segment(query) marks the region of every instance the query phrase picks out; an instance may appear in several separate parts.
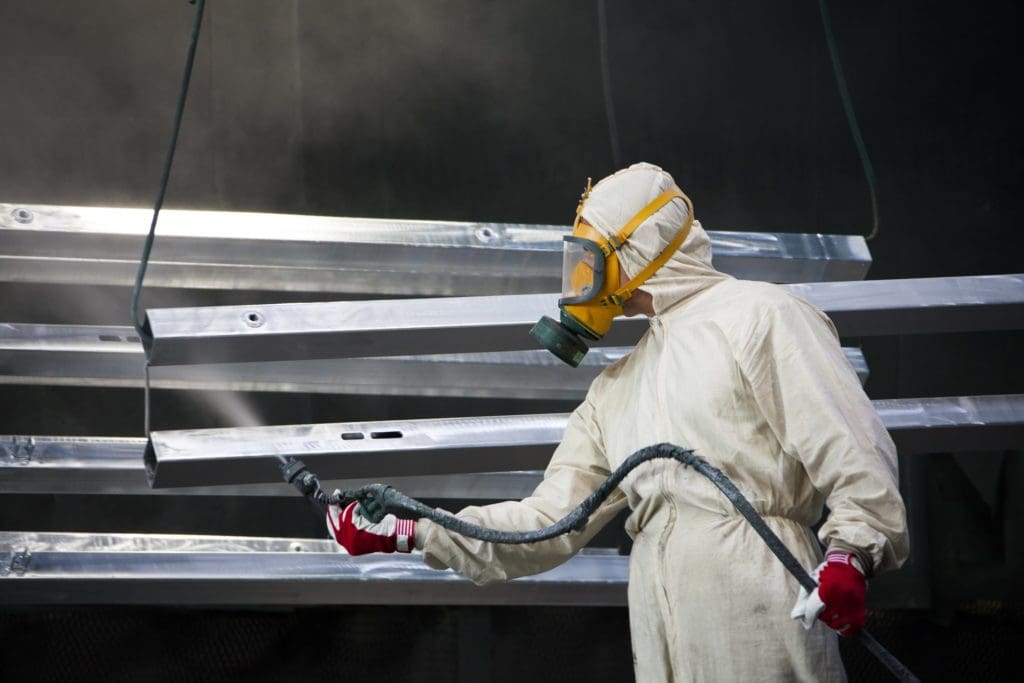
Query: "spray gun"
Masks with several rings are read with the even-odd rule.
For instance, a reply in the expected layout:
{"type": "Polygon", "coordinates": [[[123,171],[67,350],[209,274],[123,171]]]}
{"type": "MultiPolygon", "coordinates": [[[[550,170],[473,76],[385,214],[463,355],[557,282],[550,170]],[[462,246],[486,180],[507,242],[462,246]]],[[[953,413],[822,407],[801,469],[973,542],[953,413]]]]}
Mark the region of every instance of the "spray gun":
{"type": "MultiPolygon", "coordinates": [[[[281,460],[280,468],[285,482],[291,484],[304,496],[312,502],[324,513],[329,505],[345,506],[354,501],[359,501],[359,514],[377,524],[387,513],[405,509],[395,508],[395,501],[388,505],[388,491],[396,492],[392,487],[382,484],[372,484],[354,490],[336,491],[332,494],[327,494],[321,486],[317,475],[310,471],[303,462],[293,457],[281,460]]],[[[430,509],[417,502],[398,493],[399,497],[428,510],[430,509]]]]}
{"type": "Polygon", "coordinates": [[[447,513],[430,507],[405,495],[388,485],[377,483],[350,490],[337,490],[330,495],[324,491],[316,474],[310,471],[302,461],[291,457],[282,460],[280,466],[283,478],[324,513],[330,505],[346,506],[354,501],[359,503],[359,514],[373,523],[379,523],[388,513],[404,519],[414,519],[427,518],[450,530],[472,538],[496,543],[509,544],[533,543],[555,537],[571,531],[581,531],[585,526],[590,516],[618,483],[619,479],[610,484],[611,478],[572,513],[564,519],[548,528],[531,532],[505,532],[474,525],[447,513]]]}

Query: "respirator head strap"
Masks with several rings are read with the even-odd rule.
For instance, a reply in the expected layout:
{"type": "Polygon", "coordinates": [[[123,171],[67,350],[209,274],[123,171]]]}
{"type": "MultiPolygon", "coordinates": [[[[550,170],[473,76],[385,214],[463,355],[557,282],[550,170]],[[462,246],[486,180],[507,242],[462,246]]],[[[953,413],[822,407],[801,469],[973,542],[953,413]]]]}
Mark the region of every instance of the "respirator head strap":
{"type": "MultiPolygon", "coordinates": [[[[644,220],[671,201],[677,199],[681,200],[686,204],[687,214],[683,224],[663,251],[639,273],[620,288],[604,298],[610,302],[604,305],[619,305],[633,296],[634,292],[655,274],[672,256],[681,246],[689,235],[693,225],[693,210],[691,200],[677,188],[676,186],[654,200],[637,217],[641,216],[656,204],[655,208],[648,213],[644,220]]],[[[630,227],[631,221],[623,230],[630,227]]],[[[633,229],[639,226],[639,222],[633,229]]]]}

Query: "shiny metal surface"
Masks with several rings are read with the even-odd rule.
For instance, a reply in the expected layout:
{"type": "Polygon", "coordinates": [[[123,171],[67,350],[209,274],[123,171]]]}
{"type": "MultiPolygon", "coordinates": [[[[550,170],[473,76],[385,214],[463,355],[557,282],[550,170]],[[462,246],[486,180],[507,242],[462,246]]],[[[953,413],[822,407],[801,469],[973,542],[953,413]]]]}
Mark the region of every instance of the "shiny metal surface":
{"type": "MultiPolygon", "coordinates": [[[[297,496],[295,489],[283,483],[251,484],[152,489],[148,482],[143,461],[147,441],[143,438],[108,438],[2,435],[0,439],[0,493],[63,493],[129,495],[297,496]]],[[[500,472],[415,476],[387,476],[388,483],[413,497],[440,499],[452,498],[503,500],[528,496],[540,481],[541,473],[537,471],[500,472]]],[[[380,477],[324,480],[325,487],[347,489],[379,481],[380,477]]]]}
{"type": "Polygon", "coordinates": [[[872,403],[882,416],[902,454],[937,452],[950,452],[1019,449],[1024,442],[1024,394],[1003,395],[877,400],[872,403]]]}
{"type": "MultiPolygon", "coordinates": [[[[155,339],[146,351],[153,365],[195,364],[295,360],[325,358],[514,351],[534,346],[527,332],[542,315],[556,315],[558,294],[528,294],[520,295],[407,300],[154,309],[147,311],[147,323],[155,339]]],[[[1009,275],[787,285],[793,291],[828,313],[842,335],[855,336],[1011,329],[1024,328],[1024,274],[1009,275]]],[[[601,343],[605,346],[633,344],[648,325],[646,317],[618,319],[601,343]]]]}
{"type": "MultiPolygon", "coordinates": [[[[326,478],[380,477],[538,469],[545,467],[555,446],[561,439],[568,416],[564,414],[308,425],[152,432],[144,461],[153,487],[197,486],[273,482],[279,478],[278,464],[283,457],[300,457],[311,469],[326,478]]],[[[916,453],[1013,448],[1024,442],[1024,393],[1015,395],[887,400],[874,403],[903,456],[916,453]]]]}
{"type": "MultiPolygon", "coordinates": [[[[537,399],[581,399],[594,378],[606,367],[629,352],[629,347],[594,348],[577,370],[569,367],[544,350],[493,353],[463,354],[221,364],[194,366],[159,366],[151,369],[151,386],[158,389],[302,392],[344,394],[446,396],[537,399]]],[[[115,387],[142,387],[145,361],[141,345],[131,327],[0,324],[0,384],[20,384],[115,387]]],[[[868,377],[868,367],[860,349],[845,348],[845,354],[863,383],[868,377]]]]}
{"type": "MultiPolygon", "coordinates": [[[[149,488],[143,462],[147,441],[141,438],[110,438],[0,435],[0,493],[79,493],[262,496],[296,495],[293,489],[271,478],[267,483],[215,485],[207,480],[188,488],[149,488]]],[[[1011,448],[1024,439],[1024,395],[879,400],[874,403],[900,447],[901,454],[1011,448]]],[[[327,487],[351,488],[381,480],[416,498],[511,499],[527,496],[540,481],[540,472],[535,470],[412,476],[399,476],[384,469],[364,477],[328,479],[324,470],[316,469],[324,474],[327,487]]],[[[539,445],[538,467],[542,467],[561,434],[539,445]]],[[[457,426],[450,421],[438,426],[431,420],[423,421],[421,429],[451,430],[457,426]]],[[[521,420],[517,417],[494,418],[494,423],[505,422],[506,432],[514,431],[521,420]]],[[[248,438],[258,447],[258,435],[249,430],[227,430],[248,438]]],[[[379,431],[390,431],[397,423],[374,423],[379,431]]],[[[217,463],[208,461],[194,464],[205,469],[214,469],[217,463]]],[[[464,463],[471,463],[472,447],[464,453],[464,463]]],[[[372,453],[355,454],[372,460],[372,453]]],[[[274,462],[269,447],[265,458],[274,462]]],[[[202,432],[198,432],[195,444],[201,443],[202,432]]],[[[466,428],[470,440],[474,428],[466,428]]]]}
{"type": "Polygon", "coordinates": [[[287,456],[299,457],[324,478],[353,478],[525,470],[545,467],[554,445],[562,438],[567,418],[565,414],[533,415],[322,424],[224,429],[152,431],[145,455],[145,465],[152,484],[161,487],[274,482],[280,480],[279,463],[287,456]]]}
{"type": "MultiPolygon", "coordinates": [[[[146,282],[153,287],[174,287],[428,296],[541,292],[557,290],[560,285],[562,238],[569,226],[370,219],[252,213],[163,210],[146,282]]],[[[0,281],[131,286],[134,280],[142,242],[151,217],[149,209],[0,204],[0,281]]],[[[862,279],[870,266],[871,257],[862,236],[710,231],[717,267],[741,278],[784,282],[862,279]]]]}
{"type": "Polygon", "coordinates": [[[201,553],[288,553],[297,552],[328,553],[347,556],[345,550],[332,539],[304,539],[234,536],[171,534],[88,533],[0,531],[0,549],[5,550],[29,548],[33,552],[55,552],[78,553],[103,552],[126,553],[134,552],[201,553]]]}
{"type": "MultiPolygon", "coordinates": [[[[193,495],[216,496],[296,496],[294,489],[271,478],[264,483],[228,483],[220,486],[202,479],[196,486],[150,489],[142,462],[147,440],[140,438],[113,438],[0,435],[0,493],[39,493],[193,495]]],[[[882,400],[873,401],[900,448],[901,455],[935,452],[993,450],[1012,448],[1024,440],[1024,395],[1016,395],[882,400]]],[[[328,487],[350,488],[382,479],[414,498],[505,500],[523,498],[540,482],[541,472],[530,470],[400,476],[382,467],[374,475],[329,479],[326,469],[313,468],[324,475],[328,487]]],[[[467,426],[456,421],[423,421],[420,430],[439,432],[436,448],[443,451],[442,433],[462,428],[464,438],[472,441],[474,430],[486,429],[485,422],[467,426]]],[[[258,450],[267,430],[277,432],[294,430],[281,427],[222,431],[248,439],[258,452],[251,457],[274,463],[269,445],[261,456],[258,450]]],[[[550,435],[550,440],[532,444],[538,448],[537,467],[543,467],[559,437],[550,435]]],[[[473,446],[461,453],[449,452],[456,465],[472,466],[473,446]]],[[[489,424],[504,424],[506,433],[515,432],[521,420],[517,417],[495,418],[489,424]]],[[[367,467],[372,467],[373,453],[350,446],[349,456],[362,459],[367,467]]],[[[215,470],[218,464],[200,455],[194,466],[203,470],[215,470]]],[[[398,422],[372,423],[378,431],[393,431],[398,422]]],[[[202,443],[204,431],[197,431],[193,447],[202,443]]],[[[180,441],[189,438],[180,432],[173,433],[180,441]]],[[[554,417],[560,428],[566,416],[554,417]]],[[[354,441],[343,441],[345,447],[354,441]]]]}
{"type": "Polygon", "coordinates": [[[349,556],[332,542],[317,540],[212,537],[61,534],[29,534],[0,531],[0,601],[7,604],[296,605],[350,604],[597,605],[625,605],[629,557],[601,551],[584,551],[553,571],[481,588],[450,571],[436,571],[425,566],[418,554],[349,556]]]}
{"type": "Polygon", "coordinates": [[[1024,273],[1013,274],[957,277],[878,280],[859,282],[826,282],[786,285],[791,292],[806,299],[828,313],[843,336],[863,336],[1024,329],[1024,273]]]}

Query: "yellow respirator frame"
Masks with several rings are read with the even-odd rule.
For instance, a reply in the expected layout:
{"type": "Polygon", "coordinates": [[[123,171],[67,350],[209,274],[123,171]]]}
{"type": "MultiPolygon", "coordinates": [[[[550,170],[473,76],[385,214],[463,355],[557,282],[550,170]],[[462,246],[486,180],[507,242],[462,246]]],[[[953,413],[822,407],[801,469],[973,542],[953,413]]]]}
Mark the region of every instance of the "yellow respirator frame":
{"type": "Polygon", "coordinates": [[[676,185],[651,201],[615,234],[606,238],[594,228],[581,222],[583,209],[590,192],[590,179],[578,206],[572,235],[592,241],[604,256],[604,280],[599,291],[590,302],[575,304],[561,304],[563,322],[574,323],[580,327],[580,332],[593,339],[599,339],[607,333],[615,316],[623,314],[623,303],[631,298],[637,290],[665,264],[685,241],[691,231],[693,220],[693,210],[691,201],[676,185]],[[665,249],[640,272],[626,283],[619,287],[620,269],[617,253],[635,231],[647,220],[670,202],[680,198],[686,205],[687,213],[685,221],[665,249]],[[567,316],[572,320],[566,321],[567,316]]]}

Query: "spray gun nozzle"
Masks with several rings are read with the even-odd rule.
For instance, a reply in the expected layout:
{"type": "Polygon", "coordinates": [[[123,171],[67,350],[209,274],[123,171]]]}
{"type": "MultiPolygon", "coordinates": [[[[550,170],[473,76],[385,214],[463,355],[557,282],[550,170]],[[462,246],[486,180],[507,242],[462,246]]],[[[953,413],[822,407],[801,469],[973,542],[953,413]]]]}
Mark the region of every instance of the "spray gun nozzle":
{"type": "Polygon", "coordinates": [[[307,470],[306,466],[300,460],[291,457],[283,459],[279,466],[281,470],[283,478],[286,483],[292,484],[301,473],[307,470]]]}
{"type": "Polygon", "coordinates": [[[318,479],[315,474],[308,470],[304,463],[298,459],[289,457],[280,466],[285,482],[292,485],[304,496],[314,496],[319,498],[322,493],[318,493],[320,490],[320,485],[318,479]]]}

